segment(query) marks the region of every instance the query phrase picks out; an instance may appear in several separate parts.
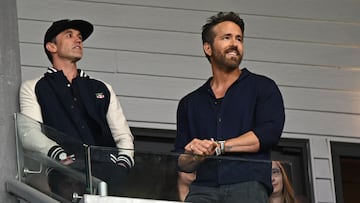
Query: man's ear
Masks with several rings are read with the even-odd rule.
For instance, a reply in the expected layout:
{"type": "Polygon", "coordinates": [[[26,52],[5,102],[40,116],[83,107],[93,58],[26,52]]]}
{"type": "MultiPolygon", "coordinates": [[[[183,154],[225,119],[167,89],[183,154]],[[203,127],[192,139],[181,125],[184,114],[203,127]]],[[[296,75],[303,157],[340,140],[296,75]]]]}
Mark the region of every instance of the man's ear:
{"type": "Polygon", "coordinates": [[[210,44],[207,42],[206,41],[203,45],[203,49],[206,55],[211,56],[212,54],[212,50],[210,44]]]}
{"type": "Polygon", "coordinates": [[[52,42],[47,42],[46,45],[46,49],[50,52],[56,52],[57,48],[56,44],[52,42]]]}

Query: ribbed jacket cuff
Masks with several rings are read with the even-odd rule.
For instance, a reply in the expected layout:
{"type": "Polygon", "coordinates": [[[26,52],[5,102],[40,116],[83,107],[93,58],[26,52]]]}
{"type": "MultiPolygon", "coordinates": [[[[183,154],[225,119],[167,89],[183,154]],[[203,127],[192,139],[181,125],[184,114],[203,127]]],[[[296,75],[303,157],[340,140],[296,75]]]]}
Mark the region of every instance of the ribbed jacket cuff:
{"type": "Polygon", "coordinates": [[[111,154],[110,155],[110,160],[114,163],[120,166],[122,166],[129,169],[133,167],[134,165],[134,164],[132,160],[129,156],[125,154],[121,154],[116,157],[115,155],[111,154]]]}
{"type": "Polygon", "coordinates": [[[48,155],[49,157],[54,159],[58,161],[60,161],[67,157],[67,155],[63,148],[61,146],[57,145],[53,146],[48,152],[48,155]]]}

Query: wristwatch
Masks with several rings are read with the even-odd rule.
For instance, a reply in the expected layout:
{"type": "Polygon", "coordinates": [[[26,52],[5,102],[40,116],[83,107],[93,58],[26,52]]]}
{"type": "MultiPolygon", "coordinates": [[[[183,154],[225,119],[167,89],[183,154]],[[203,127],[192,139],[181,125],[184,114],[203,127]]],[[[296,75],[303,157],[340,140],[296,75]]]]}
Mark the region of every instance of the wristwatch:
{"type": "Polygon", "coordinates": [[[225,141],[218,141],[218,142],[220,145],[220,150],[221,154],[225,154],[225,141]]]}
{"type": "Polygon", "coordinates": [[[63,160],[67,159],[67,153],[63,152],[62,151],[59,155],[59,160],[61,161],[65,161],[63,160]]]}
{"type": "Polygon", "coordinates": [[[218,147],[216,147],[215,150],[216,156],[222,155],[221,154],[221,149],[218,147]]]}

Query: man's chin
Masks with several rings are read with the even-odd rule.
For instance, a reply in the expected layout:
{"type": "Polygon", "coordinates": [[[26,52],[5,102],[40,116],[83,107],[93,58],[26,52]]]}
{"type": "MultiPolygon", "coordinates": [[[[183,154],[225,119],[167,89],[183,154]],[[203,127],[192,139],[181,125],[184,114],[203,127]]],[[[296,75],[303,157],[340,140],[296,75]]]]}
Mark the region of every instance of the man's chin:
{"type": "Polygon", "coordinates": [[[233,70],[239,68],[240,64],[241,61],[235,60],[237,61],[234,60],[230,60],[232,61],[228,62],[226,66],[229,67],[226,69],[233,70]]]}
{"type": "Polygon", "coordinates": [[[75,57],[73,60],[74,63],[79,62],[77,61],[81,60],[82,57],[75,57]]]}
{"type": "Polygon", "coordinates": [[[239,66],[242,60],[242,57],[238,56],[234,56],[229,59],[230,61],[230,63],[234,63],[238,65],[239,66]]]}
{"type": "Polygon", "coordinates": [[[231,64],[232,65],[228,64],[225,66],[221,66],[224,68],[222,68],[225,72],[230,73],[239,68],[239,65],[231,64]]]}

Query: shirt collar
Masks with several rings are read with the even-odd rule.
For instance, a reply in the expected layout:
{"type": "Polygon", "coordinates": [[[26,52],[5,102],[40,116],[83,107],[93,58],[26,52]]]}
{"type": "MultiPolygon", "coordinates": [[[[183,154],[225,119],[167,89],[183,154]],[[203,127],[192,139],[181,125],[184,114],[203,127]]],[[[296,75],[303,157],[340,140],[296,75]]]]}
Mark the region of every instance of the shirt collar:
{"type": "MultiPolygon", "coordinates": [[[[239,77],[234,83],[237,83],[244,78],[251,74],[251,73],[247,68],[243,68],[242,70],[241,68],[241,73],[239,77]]],[[[211,90],[211,85],[210,83],[213,77],[210,77],[204,85],[204,88],[205,86],[208,90],[210,88],[211,90]]]]}
{"type": "MultiPolygon", "coordinates": [[[[48,73],[53,73],[60,72],[60,71],[53,67],[48,67],[47,72],[48,73]]],[[[83,70],[79,69],[77,70],[78,72],[78,76],[81,77],[89,77],[87,75],[83,70]]]]}

